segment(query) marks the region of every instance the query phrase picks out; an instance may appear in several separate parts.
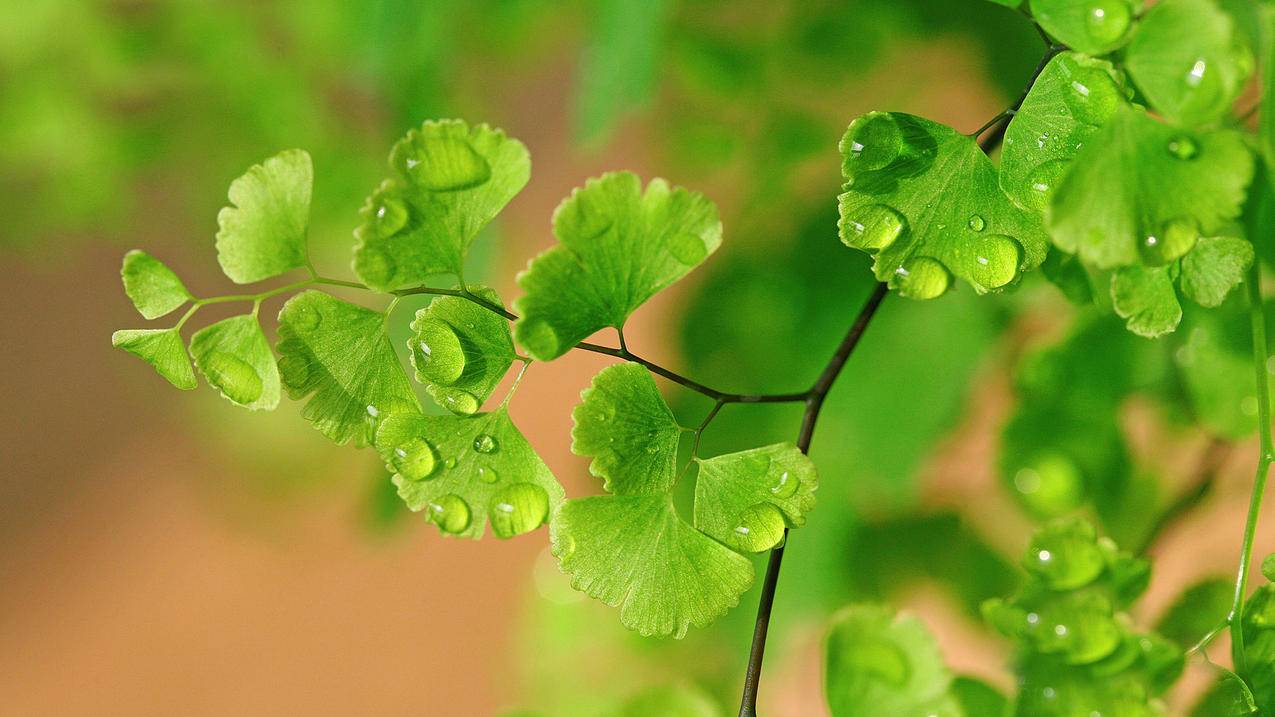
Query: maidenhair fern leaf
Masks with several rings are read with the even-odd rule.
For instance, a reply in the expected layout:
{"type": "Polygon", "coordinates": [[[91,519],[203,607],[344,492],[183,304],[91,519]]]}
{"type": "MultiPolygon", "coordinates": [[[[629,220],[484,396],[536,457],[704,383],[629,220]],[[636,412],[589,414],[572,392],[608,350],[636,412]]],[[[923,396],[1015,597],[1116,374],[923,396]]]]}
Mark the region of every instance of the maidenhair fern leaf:
{"type": "Polygon", "coordinates": [[[557,208],[553,219],[554,231],[560,243],[537,256],[517,279],[526,294],[514,303],[522,316],[514,327],[517,340],[538,360],[551,360],[562,355],[574,345],[605,326],[621,329],[630,314],[648,299],[695,268],[720,246],[722,229],[715,206],[702,195],[669,185],[662,179],[651,180],[644,192],[638,176],[621,171],[590,180],[557,208]]]}
{"type": "MultiPolygon", "coordinates": [[[[427,307],[418,311],[411,326],[414,336],[407,342],[416,379],[426,385],[428,391],[439,405],[457,414],[466,415],[475,413],[491,394],[516,358],[508,321],[494,312],[463,297],[444,296],[436,299],[427,307]]],[[[472,289],[477,296],[492,306],[504,307],[495,291],[484,288],[472,289]]]]}
{"type": "Polygon", "coordinates": [[[1142,4],[1142,0],[1031,0],[1030,7],[1033,18],[1047,33],[1071,48],[1090,55],[1101,55],[1111,52],[1126,43],[1135,24],[1134,20],[1142,4]]]}
{"type": "Polygon", "coordinates": [[[310,156],[302,150],[288,150],[255,165],[231,184],[229,191],[230,206],[223,208],[218,215],[219,230],[216,239],[218,259],[225,274],[236,283],[251,283],[272,277],[307,264],[306,238],[310,211],[313,170],[310,156]]]}
{"type": "Polygon", "coordinates": [[[814,508],[817,479],[814,463],[794,445],[787,443],[758,448],[699,461],[695,500],[695,526],[713,538],[744,552],[758,552],[772,548],[781,541],[785,527],[799,527],[805,524],[805,514],[814,508]]]}
{"type": "Polygon", "coordinates": [[[429,121],[411,131],[392,148],[389,161],[393,174],[371,194],[361,211],[362,222],[356,230],[354,269],[367,285],[381,291],[422,284],[434,274],[462,275],[465,254],[477,235],[526,184],[530,176],[530,157],[523,144],[484,124],[471,127],[461,120],[429,121]]]}
{"type": "Polygon", "coordinates": [[[350,440],[361,447],[372,443],[380,416],[410,409],[419,412],[420,406],[386,333],[384,314],[348,303],[321,292],[306,291],[291,298],[280,311],[279,368],[284,387],[293,400],[311,396],[301,414],[322,433],[339,444],[350,440]]]}
{"type": "Polygon", "coordinates": [[[220,391],[221,395],[236,404],[251,409],[273,410],[278,404],[281,396],[279,372],[273,355],[255,314],[249,314],[229,318],[205,327],[193,335],[190,344],[190,352],[208,383],[220,391]]]}
{"type": "Polygon", "coordinates": [[[198,387],[191,361],[179,332],[175,329],[131,329],[115,331],[112,336],[112,345],[134,355],[150,364],[159,374],[177,388],[184,390],[192,390],[198,387]]]}
{"type": "Polygon", "coordinates": [[[420,511],[445,534],[480,539],[488,523],[496,537],[509,538],[532,531],[544,524],[563,499],[563,489],[545,464],[511,421],[504,406],[493,412],[471,416],[426,416],[414,411],[397,412],[384,417],[376,433],[376,448],[392,471],[399,494],[411,510],[420,511]]]}
{"type": "Polygon", "coordinates": [[[968,282],[979,292],[1001,289],[1016,281],[1024,270],[1034,268],[1044,260],[1048,243],[1037,219],[1012,203],[999,187],[996,168],[971,138],[942,125],[908,114],[872,112],[853,121],[842,140],[844,193],[839,196],[841,240],[847,245],[874,255],[874,273],[906,297],[932,299],[946,292],[954,275],[968,282]]]}
{"type": "Polygon", "coordinates": [[[147,319],[156,319],[169,313],[193,298],[183,283],[170,268],[145,252],[134,250],[125,255],[121,271],[122,279],[126,293],[140,314],[147,319]]]}
{"type": "Polygon", "coordinates": [[[1177,264],[1167,266],[1151,267],[1135,265],[1122,268],[1114,273],[1111,284],[1112,304],[1116,313],[1126,320],[1126,327],[1134,333],[1151,339],[1175,331],[1182,317],[1182,308],[1174,288],[1174,282],[1178,274],[1177,264]]]}

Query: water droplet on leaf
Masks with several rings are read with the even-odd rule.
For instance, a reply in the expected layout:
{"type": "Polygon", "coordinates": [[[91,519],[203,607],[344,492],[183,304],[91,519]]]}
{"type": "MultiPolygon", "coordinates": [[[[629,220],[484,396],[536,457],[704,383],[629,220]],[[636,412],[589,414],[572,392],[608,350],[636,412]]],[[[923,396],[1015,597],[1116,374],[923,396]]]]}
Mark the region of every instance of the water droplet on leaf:
{"type": "Polygon", "coordinates": [[[1088,584],[1097,578],[1105,568],[1105,560],[1098,546],[1092,526],[1080,520],[1070,520],[1050,524],[1038,531],[1032,542],[1026,567],[1032,572],[1040,576],[1049,587],[1056,590],[1073,590],[1088,584]]]}
{"type": "Polygon", "coordinates": [[[847,230],[847,238],[854,247],[873,253],[885,250],[902,234],[906,222],[897,211],[884,205],[874,204],[855,210],[853,217],[847,217],[844,221],[847,230]]]}
{"type": "Polygon", "coordinates": [[[1187,254],[1195,245],[1199,237],[1197,225],[1191,219],[1179,218],[1164,223],[1157,232],[1148,233],[1139,247],[1143,260],[1148,264],[1154,266],[1164,266],[1187,254]]]}
{"type": "Polygon", "coordinates": [[[501,489],[492,497],[489,507],[489,520],[493,531],[499,538],[507,538],[526,533],[537,528],[544,523],[548,515],[549,501],[546,491],[538,485],[523,482],[513,484],[501,489]]]}
{"type": "Polygon", "coordinates": [[[759,552],[770,549],[779,543],[782,538],[785,525],[783,514],[777,507],[770,503],[762,502],[745,509],[738,518],[738,523],[732,533],[732,540],[737,548],[745,552],[759,552]]]}
{"type": "Polygon", "coordinates": [[[676,233],[669,239],[668,250],[676,260],[685,265],[695,265],[702,261],[707,255],[707,246],[699,236],[689,233],[676,233]]]}
{"type": "Polygon", "coordinates": [[[412,343],[413,358],[416,370],[425,380],[444,385],[451,385],[460,378],[465,368],[466,358],[459,338],[454,330],[449,324],[437,319],[423,318],[415,324],[416,333],[412,343]]]}
{"type": "Polygon", "coordinates": [[[355,269],[359,276],[370,284],[377,286],[387,286],[392,285],[397,268],[394,262],[385,252],[375,248],[364,247],[356,253],[355,264],[355,269]]]}
{"type": "Polygon", "coordinates": [[[1167,146],[1169,153],[1180,160],[1190,160],[1195,158],[1198,154],[1198,145],[1194,139],[1186,135],[1180,135],[1170,140],[1167,146]]]}
{"type": "Polygon", "coordinates": [[[1039,165],[1028,175],[1028,191],[1025,198],[1032,208],[1039,212],[1043,213],[1048,207],[1054,192],[1069,168],[1070,160],[1052,160],[1039,165]]]}
{"type": "Polygon", "coordinates": [[[201,366],[209,382],[237,404],[248,405],[259,399],[263,391],[263,383],[256,369],[236,356],[226,352],[214,351],[202,359],[201,366]]]}
{"type": "Polygon", "coordinates": [[[471,520],[471,511],[469,506],[462,497],[452,494],[446,494],[428,504],[428,519],[437,525],[443,533],[456,534],[463,532],[469,527],[471,520]]]}
{"type": "Polygon", "coordinates": [[[387,238],[398,232],[407,222],[407,210],[402,201],[389,196],[380,198],[373,215],[377,236],[383,238],[387,238]]]}
{"type": "Polygon", "coordinates": [[[1095,67],[1079,67],[1075,71],[1063,98],[1068,108],[1076,120],[1091,125],[1102,125],[1112,116],[1122,100],[1122,94],[1114,79],[1105,70],[1095,67]]]}
{"type": "Polygon", "coordinates": [[[1092,3],[1085,17],[1086,32],[1097,45],[1109,46],[1118,42],[1129,29],[1133,16],[1133,11],[1127,0],[1097,0],[1092,3]]]}
{"type": "Polygon", "coordinates": [[[1012,237],[994,234],[977,238],[970,242],[969,253],[973,256],[973,260],[966,268],[975,286],[984,290],[1000,288],[1012,282],[1019,274],[1019,267],[1023,253],[1021,245],[1012,237]]]}
{"type": "Polygon", "coordinates": [[[545,356],[552,356],[558,354],[559,342],[556,331],[547,320],[540,318],[524,319],[517,324],[516,329],[518,341],[525,347],[534,354],[545,356]]]}
{"type": "Polygon", "coordinates": [[[894,118],[885,113],[873,112],[858,118],[852,122],[842,142],[842,150],[846,159],[847,177],[855,171],[880,169],[890,164],[902,151],[903,140],[900,128],[894,118]]]}
{"type": "Polygon", "coordinates": [[[979,232],[983,231],[986,226],[986,223],[982,216],[975,214],[970,217],[967,225],[972,231],[979,232]]]}
{"type": "Polygon", "coordinates": [[[474,439],[472,444],[475,451],[479,453],[488,454],[495,453],[498,449],[498,444],[495,438],[488,434],[483,433],[477,435],[474,439]]]}
{"type": "Polygon", "coordinates": [[[398,447],[393,450],[392,463],[395,470],[406,479],[412,481],[420,481],[430,477],[436,467],[436,463],[433,449],[424,438],[416,437],[398,447]]]}
{"type": "Polygon", "coordinates": [[[779,473],[770,489],[771,493],[778,498],[788,498],[794,496],[800,486],[800,480],[790,470],[780,470],[779,473]]]}
{"type": "Polygon", "coordinates": [[[490,165],[466,140],[458,137],[420,136],[399,166],[400,170],[426,189],[436,192],[457,191],[474,188],[488,181],[491,175],[490,165]]]}
{"type": "Polygon", "coordinates": [[[476,473],[478,480],[484,483],[493,484],[499,481],[499,474],[495,469],[488,466],[479,466],[476,473]]]}
{"type": "Polygon", "coordinates": [[[947,291],[951,283],[951,274],[939,261],[928,257],[916,257],[906,262],[896,270],[889,283],[903,297],[923,300],[937,298],[947,291]]]}
{"type": "Polygon", "coordinates": [[[476,397],[472,394],[464,390],[452,388],[441,388],[437,391],[436,396],[443,407],[456,414],[463,415],[472,415],[481,407],[476,397]]]}
{"type": "Polygon", "coordinates": [[[306,302],[299,301],[288,306],[285,318],[287,322],[294,330],[302,332],[311,332],[319,327],[322,317],[318,309],[306,302]]]}

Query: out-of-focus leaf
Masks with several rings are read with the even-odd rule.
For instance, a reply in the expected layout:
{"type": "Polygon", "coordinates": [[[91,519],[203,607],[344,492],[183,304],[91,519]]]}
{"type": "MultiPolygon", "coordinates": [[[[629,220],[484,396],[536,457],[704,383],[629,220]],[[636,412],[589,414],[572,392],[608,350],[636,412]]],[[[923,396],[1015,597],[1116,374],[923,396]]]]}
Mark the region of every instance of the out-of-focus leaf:
{"type": "Polygon", "coordinates": [[[665,24],[669,13],[667,0],[591,0],[589,11],[591,26],[590,39],[582,59],[575,103],[575,125],[582,140],[594,142],[604,139],[625,114],[646,101],[654,88],[661,51],[665,24]]]}

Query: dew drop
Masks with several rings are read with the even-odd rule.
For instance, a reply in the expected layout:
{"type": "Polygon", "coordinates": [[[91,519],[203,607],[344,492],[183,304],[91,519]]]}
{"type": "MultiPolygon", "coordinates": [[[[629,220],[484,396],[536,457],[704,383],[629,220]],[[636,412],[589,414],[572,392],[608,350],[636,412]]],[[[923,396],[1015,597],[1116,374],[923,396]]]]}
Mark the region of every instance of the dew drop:
{"type": "Polygon", "coordinates": [[[407,210],[403,202],[393,197],[386,196],[381,198],[377,204],[373,215],[377,236],[383,238],[392,236],[404,227],[407,221],[407,210]]]}
{"type": "Polygon", "coordinates": [[[893,117],[886,113],[873,112],[858,118],[851,123],[841,144],[841,148],[846,160],[846,168],[851,172],[856,171],[881,169],[894,161],[903,150],[903,139],[901,129],[893,117]]]}
{"type": "Polygon", "coordinates": [[[1187,86],[1191,88],[1198,88],[1203,82],[1208,69],[1208,62],[1203,58],[1198,58],[1192,65],[1186,75],[1185,80],[1187,86]]]}
{"type": "Polygon", "coordinates": [[[1148,233],[1138,247],[1145,263],[1154,266],[1166,265],[1185,255],[1194,247],[1199,237],[1197,225],[1191,219],[1179,218],[1164,223],[1158,231],[1148,233]]]}
{"type": "Polygon", "coordinates": [[[423,438],[416,437],[394,449],[391,462],[395,470],[406,479],[412,481],[420,481],[430,477],[436,467],[436,462],[432,446],[423,438]]]}
{"type": "Polygon", "coordinates": [[[1063,96],[1064,101],[1074,118],[1078,121],[1093,125],[1100,125],[1105,123],[1119,106],[1122,97],[1121,92],[1114,79],[1104,70],[1094,67],[1077,67],[1072,74],[1068,89],[1063,96]]]}
{"type": "Polygon", "coordinates": [[[219,351],[212,351],[201,360],[201,367],[209,382],[221,391],[230,400],[241,405],[251,404],[262,396],[263,388],[262,380],[255,368],[232,354],[219,351]]]}
{"type": "Polygon", "coordinates": [[[608,214],[590,204],[585,195],[577,192],[556,211],[553,218],[555,233],[559,236],[587,240],[595,239],[606,233],[614,225],[608,214]]]}
{"type": "Polygon", "coordinates": [[[986,223],[984,219],[981,215],[975,214],[970,217],[967,224],[968,228],[976,232],[980,232],[984,230],[986,226],[986,223]]]}
{"type": "Polygon", "coordinates": [[[298,301],[289,305],[285,319],[289,326],[297,331],[306,332],[311,332],[318,328],[321,323],[322,317],[318,309],[306,301],[298,301]]]}
{"type": "Polygon", "coordinates": [[[404,156],[400,169],[425,189],[436,192],[450,192],[474,188],[487,182],[491,176],[491,169],[487,161],[464,139],[458,137],[426,136],[418,135],[417,140],[404,156]]]}
{"type": "Polygon", "coordinates": [[[1086,32],[1095,43],[1104,46],[1109,46],[1121,40],[1130,27],[1133,17],[1133,12],[1127,0],[1097,0],[1091,4],[1085,18],[1086,32]]]}
{"type": "Polygon", "coordinates": [[[1170,140],[1167,146],[1169,153],[1173,156],[1181,160],[1192,160],[1197,156],[1199,150],[1198,145],[1194,139],[1186,135],[1179,135],[1170,140]]]}
{"type": "Polygon", "coordinates": [[[794,496],[798,489],[800,484],[799,478],[790,471],[785,469],[780,471],[774,483],[770,488],[770,492],[777,498],[788,498],[794,496]]]}
{"type": "Polygon", "coordinates": [[[364,247],[357,252],[355,260],[355,271],[368,283],[375,286],[387,286],[392,285],[397,268],[393,260],[384,251],[371,247],[364,247]]]}
{"type": "Polygon", "coordinates": [[[1028,175],[1028,191],[1024,198],[1031,208],[1042,213],[1047,209],[1058,184],[1066,174],[1070,164],[1070,160],[1050,160],[1039,165],[1028,175]]]}
{"type": "Polygon", "coordinates": [[[467,362],[459,337],[450,325],[438,319],[422,318],[414,323],[415,335],[411,343],[413,364],[422,379],[442,385],[451,385],[461,377],[467,362]]]}
{"type": "Polygon", "coordinates": [[[499,538],[508,538],[532,531],[544,523],[548,515],[549,501],[546,491],[538,485],[524,482],[512,484],[501,489],[492,497],[489,507],[489,519],[493,531],[499,538]]]}
{"type": "Polygon", "coordinates": [[[480,466],[477,468],[476,475],[480,482],[489,484],[493,484],[499,481],[499,474],[495,469],[488,466],[480,466]]]}
{"type": "Polygon", "coordinates": [[[669,239],[668,248],[671,255],[679,262],[685,265],[692,266],[702,262],[707,255],[707,247],[702,238],[694,234],[684,232],[675,234],[669,239]]]}
{"type": "Polygon", "coordinates": [[[995,234],[981,237],[969,242],[969,250],[974,260],[966,268],[976,289],[986,290],[1000,288],[1012,282],[1019,274],[1019,267],[1023,254],[1022,246],[1013,237],[995,234]]]}
{"type": "Polygon", "coordinates": [[[871,204],[854,211],[854,216],[845,218],[843,222],[846,229],[847,241],[854,247],[873,253],[885,250],[902,234],[905,226],[905,219],[895,210],[882,204],[871,204]]]}
{"type": "Polygon", "coordinates": [[[449,469],[453,469],[457,464],[457,459],[454,457],[449,457],[444,460],[443,464],[445,468],[449,469]]]}
{"type": "Polygon", "coordinates": [[[951,274],[939,261],[928,257],[915,257],[906,262],[896,270],[889,283],[902,296],[914,299],[931,299],[939,297],[947,291],[951,284],[951,274]]]}
{"type": "Polygon", "coordinates": [[[473,448],[476,452],[484,454],[491,454],[497,452],[499,448],[498,444],[495,438],[488,434],[483,433],[476,436],[472,443],[473,448]]]}
{"type": "Polygon", "coordinates": [[[782,539],[785,523],[783,515],[777,507],[767,502],[761,502],[746,508],[740,515],[731,537],[737,548],[746,552],[761,552],[772,548],[782,539]]]}
{"type": "Polygon", "coordinates": [[[479,402],[474,395],[461,389],[440,387],[435,395],[442,406],[453,413],[461,415],[473,415],[479,408],[479,402]]]}
{"type": "Polygon", "coordinates": [[[547,320],[540,318],[523,318],[515,326],[518,342],[534,354],[540,356],[556,356],[560,348],[557,333],[553,327],[547,320]]]}
{"type": "Polygon", "coordinates": [[[1072,590],[1088,584],[1097,578],[1105,568],[1105,560],[1098,546],[1093,527],[1080,521],[1067,521],[1048,525],[1037,533],[1033,539],[1026,567],[1041,577],[1048,586],[1056,590],[1072,590]]]}
{"type": "Polygon", "coordinates": [[[437,525],[442,533],[457,534],[463,532],[469,527],[471,520],[471,511],[469,506],[462,497],[452,494],[445,494],[428,504],[428,519],[437,525]]]}

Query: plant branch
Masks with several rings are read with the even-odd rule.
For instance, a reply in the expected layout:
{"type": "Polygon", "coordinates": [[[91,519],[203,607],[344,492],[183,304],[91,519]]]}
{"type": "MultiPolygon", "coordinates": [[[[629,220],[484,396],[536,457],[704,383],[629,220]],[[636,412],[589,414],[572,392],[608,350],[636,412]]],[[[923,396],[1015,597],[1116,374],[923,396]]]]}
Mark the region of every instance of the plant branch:
{"type": "MultiPolygon", "coordinates": [[[[888,292],[888,285],[879,282],[838,347],[808,393],[797,445],[803,453],[808,453],[816,423],[826,398],[845,365],[888,292]]],[[[756,717],[756,703],[768,630],[787,534],[786,528],[784,538],[770,554],[760,597],[739,713],[740,717],[756,717]]]]}
{"type": "Polygon", "coordinates": [[[1253,545],[1263,497],[1271,463],[1275,459],[1271,431],[1271,412],[1267,371],[1268,349],[1263,301],[1260,264],[1255,261],[1249,272],[1248,285],[1253,352],[1258,408],[1258,427],[1260,450],[1243,538],[1240,560],[1231,610],[1228,618],[1232,640],[1232,657],[1236,672],[1247,677],[1243,629],[1244,601],[1246,596],[1248,575],[1251,568],[1253,545]]]}
{"type": "Polygon", "coordinates": [[[989,154],[997,148],[1003,140],[1009,121],[1021,107],[1038,78],[1053,57],[1067,49],[1065,45],[1055,44],[1050,44],[1046,50],[1037,66],[1031,74],[1024,88],[1012,105],[995,117],[971,136],[977,137],[991,129],[990,133],[980,141],[980,147],[984,152],[989,154]]]}

